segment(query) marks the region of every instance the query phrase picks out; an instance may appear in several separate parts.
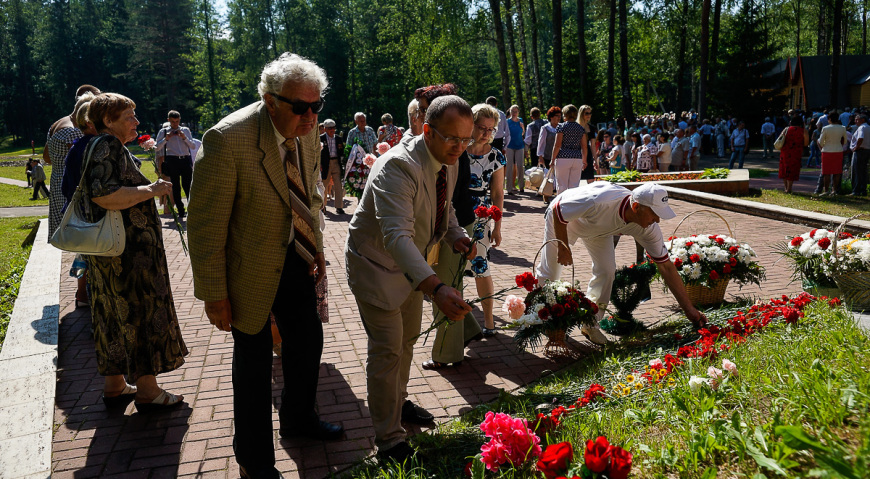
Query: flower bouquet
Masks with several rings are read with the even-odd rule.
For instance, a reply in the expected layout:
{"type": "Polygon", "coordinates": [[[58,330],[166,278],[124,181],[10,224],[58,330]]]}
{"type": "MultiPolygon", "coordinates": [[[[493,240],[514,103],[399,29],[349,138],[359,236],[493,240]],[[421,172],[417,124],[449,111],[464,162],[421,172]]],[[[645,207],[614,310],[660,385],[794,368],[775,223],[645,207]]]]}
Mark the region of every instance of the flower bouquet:
{"type": "Polygon", "coordinates": [[[371,167],[374,163],[375,158],[373,155],[365,153],[364,149],[359,144],[355,144],[349,151],[344,182],[344,188],[347,194],[361,198],[371,167]]]}
{"type": "MultiPolygon", "coordinates": [[[[517,329],[514,339],[518,349],[522,350],[528,347],[535,348],[545,335],[548,339],[544,354],[551,358],[560,357],[575,357],[565,341],[566,335],[576,326],[593,326],[599,308],[571,283],[558,280],[545,282],[540,285],[531,273],[527,272],[516,277],[517,285],[525,288],[528,292],[524,301],[525,308],[522,315],[517,314],[516,308],[511,316],[514,320],[507,328],[517,329]]],[[[510,295],[506,302],[516,303],[510,295]]]]}
{"type": "MultiPolygon", "coordinates": [[[[828,296],[839,296],[840,292],[837,287],[834,277],[834,258],[832,246],[835,232],[827,229],[814,229],[809,232],[791,238],[788,243],[777,248],[777,253],[788,259],[792,266],[793,272],[793,279],[802,281],[803,289],[814,294],[822,294],[828,296]]],[[[853,237],[850,233],[842,232],[839,237],[847,244],[853,237]]]]}
{"type": "MultiPolygon", "coordinates": [[[[156,141],[148,134],[139,136],[136,140],[140,147],[145,151],[153,165],[156,174],[162,179],[157,163],[155,153],[156,141]]],[[[160,197],[160,201],[165,203],[172,215],[176,225],[176,228],[179,234],[182,247],[184,254],[188,255],[188,248],[184,237],[185,229],[182,225],[177,213],[169,196],[160,197]]]]}
{"type": "Polygon", "coordinates": [[[720,235],[694,235],[682,238],[672,237],[664,244],[670,253],[670,257],[686,287],[693,304],[700,305],[708,305],[722,303],[729,279],[733,279],[742,286],[748,283],[760,284],[764,277],[764,269],[754,259],[757,255],[748,244],[740,244],[732,237],[720,235]]]}
{"type": "Polygon", "coordinates": [[[601,321],[600,327],[612,334],[626,334],[639,330],[645,329],[645,325],[634,318],[633,312],[641,302],[650,299],[650,291],[649,284],[657,273],[657,268],[654,263],[648,261],[638,264],[633,264],[620,268],[616,273],[611,292],[610,301],[617,311],[601,321]]]}

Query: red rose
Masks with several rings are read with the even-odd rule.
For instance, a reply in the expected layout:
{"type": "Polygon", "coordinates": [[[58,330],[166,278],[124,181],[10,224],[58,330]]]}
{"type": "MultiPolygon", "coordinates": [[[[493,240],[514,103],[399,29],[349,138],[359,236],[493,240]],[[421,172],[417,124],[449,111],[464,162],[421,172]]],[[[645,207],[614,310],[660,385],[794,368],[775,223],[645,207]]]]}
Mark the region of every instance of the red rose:
{"type": "Polygon", "coordinates": [[[613,447],[611,454],[611,462],[608,477],[611,479],[626,479],[631,469],[632,459],[631,453],[619,447],[613,447]]]}
{"type": "Polygon", "coordinates": [[[538,317],[542,320],[545,320],[549,318],[550,312],[546,307],[539,309],[538,313],[538,317]]]}
{"type": "Polygon", "coordinates": [[[735,266],[737,265],[737,261],[736,258],[730,258],[729,261],[730,266],[734,267],[735,266]]]}
{"type": "Polygon", "coordinates": [[[692,254],[689,258],[691,263],[698,263],[701,259],[699,255],[697,254],[692,254]]]}
{"type": "Polygon", "coordinates": [[[478,206],[474,211],[475,216],[479,218],[488,218],[490,215],[490,211],[487,207],[483,206],[478,206]]]}
{"type": "Polygon", "coordinates": [[[587,441],[584,457],[586,467],[591,471],[597,473],[603,473],[609,467],[611,456],[611,447],[605,436],[600,436],[596,439],[587,441]]]}
{"type": "Polygon", "coordinates": [[[799,247],[802,243],[804,241],[802,237],[800,236],[796,236],[798,237],[793,238],[790,243],[792,247],[799,247]]]}
{"type": "Polygon", "coordinates": [[[730,248],[729,246],[729,253],[733,255],[733,254],[737,254],[739,251],[739,247],[735,246],[731,246],[730,248]]]}
{"type": "Polygon", "coordinates": [[[729,265],[724,265],[723,268],[723,274],[730,274],[731,272],[731,266],[729,265]]]}
{"type": "Polygon", "coordinates": [[[569,441],[556,444],[552,444],[546,447],[540,459],[537,463],[537,469],[543,473],[549,479],[555,479],[562,472],[566,471],[568,467],[573,460],[573,447],[569,441]]]}
{"type": "Polygon", "coordinates": [[[683,263],[681,259],[677,258],[674,260],[674,264],[677,269],[681,268],[683,263]]]}
{"type": "Polygon", "coordinates": [[[493,206],[489,208],[489,216],[491,216],[494,221],[500,221],[502,217],[502,212],[497,206],[493,206]]]}
{"type": "Polygon", "coordinates": [[[720,237],[716,237],[715,240],[715,241],[718,245],[722,245],[725,243],[724,239],[720,237]]]}
{"type": "Polygon", "coordinates": [[[832,243],[830,239],[826,237],[824,237],[818,241],[818,245],[821,249],[825,250],[829,249],[828,248],[831,244],[832,243]]]}
{"type": "Polygon", "coordinates": [[[564,315],[565,311],[564,307],[560,304],[555,304],[550,307],[550,312],[552,313],[553,317],[560,317],[564,315]]]}
{"type": "Polygon", "coordinates": [[[711,280],[717,280],[721,277],[720,276],[714,269],[713,271],[711,271],[709,276],[711,280]]]}
{"type": "Polygon", "coordinates": [[[138,144],[140,144],[140,145],[146,141],[150,140],[151,139],[150,135],[145,134],[145,135],[140,136],[137,140],[138,144]]]}

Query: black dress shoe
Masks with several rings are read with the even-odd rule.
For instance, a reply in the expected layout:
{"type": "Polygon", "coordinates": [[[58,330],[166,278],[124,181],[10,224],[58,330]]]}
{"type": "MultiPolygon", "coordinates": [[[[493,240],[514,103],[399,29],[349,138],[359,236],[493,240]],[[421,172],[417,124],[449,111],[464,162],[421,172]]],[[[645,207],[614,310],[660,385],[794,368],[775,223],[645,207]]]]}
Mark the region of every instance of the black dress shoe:
{"type": "Polygon", "coordinates": [[[405,442],[404,441],[386,450],[379,450],[377,454],[378,458],[384,463],[394,461],[402,466],[406,461],[413,460],[417,451],[405,442]]]}
{"type": "Polygon", "coordinates": [[[252,471],[247,470],[240,465],[239,467],[240,479],[284,479],[284,477],[278,470],[273,467],[269,469],[262,471],[252,471]]]}
{"type": "Polygon", "coordinates": [[[434,416],[423,408],[416,405],[411,400],[406,400],[402,407],[401,420],[410,424],[425,425],[432,423],[434,420],[434,416]]]}
{"type": "Polygon", "coordinates": [[[304,437],[323,441],[340,439],[344,433],[343,426],[319,420],[311,426],[303,427],[283,427],[279,429],[279,433],[282,438],[287,438],[304,437]]]}
{"type": "Polygon", "coordinates": [[[345,213],[346,212],[342,209],[344,208],[336,208],[336,214],[340,215],[344,215],[345,213]]]}

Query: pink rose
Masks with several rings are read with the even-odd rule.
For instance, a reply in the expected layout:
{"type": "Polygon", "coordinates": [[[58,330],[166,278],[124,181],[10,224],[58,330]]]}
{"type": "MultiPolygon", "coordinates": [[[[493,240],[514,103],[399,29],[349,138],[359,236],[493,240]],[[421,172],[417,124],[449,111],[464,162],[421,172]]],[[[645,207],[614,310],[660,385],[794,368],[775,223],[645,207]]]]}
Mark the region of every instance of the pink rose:
{"type": "Polygon", "coordinates": [[[722,368],[730,373],[730,374],[735,375],[738,373],[736,364],[727,359],[723,359],[722,364],[722,368]]]}
{"type": "Polygon", "coordinates": [[[650,361],[649,362],[649,366],[652,368],[658,369],[663,367],[663,363],[661,359],[656,358],[650,361]]]}

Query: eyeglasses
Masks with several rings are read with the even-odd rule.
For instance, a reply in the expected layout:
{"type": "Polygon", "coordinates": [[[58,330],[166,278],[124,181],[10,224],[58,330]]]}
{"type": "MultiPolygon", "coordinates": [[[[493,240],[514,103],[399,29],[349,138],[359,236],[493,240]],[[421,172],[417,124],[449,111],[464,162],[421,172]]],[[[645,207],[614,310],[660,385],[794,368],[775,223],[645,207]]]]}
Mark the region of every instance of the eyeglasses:
{"type": "Polygon", "coordinates": [[[498,129],[494,128],[488,128],[475,124],[475,126],[483,132],[489,134],[495,133],[494,132],[498,129]]]}
{"type": "Polygon", "coordinates": [[[447,145],[452,147],[459,146],[469,146],[474,143],[474,139],[472,138],[446,137],[443,135],[436,129],[429,124],[430,129],[438,134],[438,135],[447,145]]]}
{"type": "Polygon", "coordinates": [[[279,100],[292,106],[292,112],[296,115],[304,115],[310,108],[313,113],[318,113],[322,110],[325,103],[325,101],[322,97],[318,101],[309,103],[310,102],[297,101],[291,100],[275,93],[269,93],[274,97],[279,100]]]}

